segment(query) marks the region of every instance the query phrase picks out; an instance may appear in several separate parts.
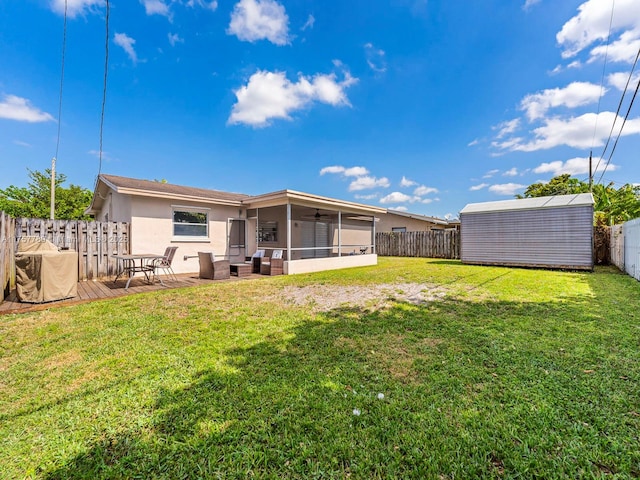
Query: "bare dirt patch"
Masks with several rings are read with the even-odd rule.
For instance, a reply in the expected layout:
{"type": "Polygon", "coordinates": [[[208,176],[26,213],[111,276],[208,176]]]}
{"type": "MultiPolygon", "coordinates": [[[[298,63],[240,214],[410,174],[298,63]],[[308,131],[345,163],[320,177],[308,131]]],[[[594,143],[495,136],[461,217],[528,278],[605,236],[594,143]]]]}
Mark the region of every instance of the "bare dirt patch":
{"type": "Polygon", "coordinates": [[[392,301],[407,302],[416,305],[422,305],[442,299],[447,295],[447,291],[442,287],[423,283],[398,283],[392,284],[355,285],[348,286],[332,285],[313,285],[301,287],[289,286],[285,287],[284,294],[286,301],[300,306],[309,306],[314,312],[327,311],[341,307],[362,307],[377,311],[385,307],[392,301]]]}

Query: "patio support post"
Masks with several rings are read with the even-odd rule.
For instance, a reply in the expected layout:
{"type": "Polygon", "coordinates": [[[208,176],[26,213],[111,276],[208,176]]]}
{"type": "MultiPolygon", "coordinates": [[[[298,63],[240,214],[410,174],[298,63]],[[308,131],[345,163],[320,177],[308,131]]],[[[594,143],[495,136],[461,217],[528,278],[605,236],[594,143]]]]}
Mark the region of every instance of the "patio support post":
{"type": "Polygon", "coordinates": [[[256,251],[259,247],[259,208],[256,208],[256,222],[255,233],[256,247],[256,251]]]}
{"type": "Polygon", "coordinates": [[[376,235],[375,226],[375,222],[376,220],[374,215],[372,215],[372,254],[375,254],[376,252],[376,246],[375,239],[376,235]]]}
{"type": "Polygon", "coordinates": [[[341,222],[341,212],[342,211],[338,210],[338,257],[341,257],[342,242],[341,235],[341,231],[342,227],[341,222]]]}
{"type": "Polygon", "coordinates": [[[292,238],[291,229],[291,204],[287,202],[287,212],[286,210],[287,218],[287,246],[286,244],[287,250],[287,261],[291,261],[291,236],[292,238]]]}

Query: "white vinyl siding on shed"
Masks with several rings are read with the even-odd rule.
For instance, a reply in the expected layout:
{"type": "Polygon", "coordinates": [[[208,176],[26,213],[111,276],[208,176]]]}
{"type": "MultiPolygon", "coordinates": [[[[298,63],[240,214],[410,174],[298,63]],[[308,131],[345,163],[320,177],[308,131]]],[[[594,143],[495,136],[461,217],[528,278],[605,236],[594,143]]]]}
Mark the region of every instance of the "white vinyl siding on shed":
{"type": "Polygon", "coordinates": [[[593,269],[593,200],[589,193],[586,198],[574,195],[555,197],[545,204],[541,202],[538,207],[519,209],[520,205],[531,206],[527,199],[521,205],[518,200],[503,202],[489,202],[487,211],[482,211],[482,204],[474,204],[461,212],[461,259],[463,263],[493,265],[544,267],[550,268],[593,269]]]}

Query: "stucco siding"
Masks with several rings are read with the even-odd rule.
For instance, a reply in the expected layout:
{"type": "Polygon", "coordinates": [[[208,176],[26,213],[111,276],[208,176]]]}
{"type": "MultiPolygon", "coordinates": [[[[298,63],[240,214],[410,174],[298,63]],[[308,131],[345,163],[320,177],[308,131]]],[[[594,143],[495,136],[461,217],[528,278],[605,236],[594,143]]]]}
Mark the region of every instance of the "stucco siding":
{"type": "Polygon", "coordinates": [[[439,224],[432,222],[389,213],[378,216],[379,220],[376,224],[376,232],[392,232],[394,228],[406,228],[406,232],[417,231],[428,231],[432,229],[441,229],[446,227],[446,225],[439,224]]]}
{"type": "Polygon", "coordinates": [[[228,218],[238,218],[238,208],[226,206],[201,204],[185,205],[179,205],[187,208],[202,209],[209,214],[209,232],[208,239],[201,241],[185,240],[174,237],[172,216],[175,203],[169,200],[139,197],[132,197],[131,202],[131,245],[133,253],[163,253],[167,246],[178,246],[172,267],[176,273],[184,273],[199,272],[198,258],[189,258],[184,261],[184,257],[197,257],[197,251],[213,251],[217,257],[229,259],[233,262],[244,261],[245,250],[237,248],[230,250],[227,245],[228,229],[228,218]]]}

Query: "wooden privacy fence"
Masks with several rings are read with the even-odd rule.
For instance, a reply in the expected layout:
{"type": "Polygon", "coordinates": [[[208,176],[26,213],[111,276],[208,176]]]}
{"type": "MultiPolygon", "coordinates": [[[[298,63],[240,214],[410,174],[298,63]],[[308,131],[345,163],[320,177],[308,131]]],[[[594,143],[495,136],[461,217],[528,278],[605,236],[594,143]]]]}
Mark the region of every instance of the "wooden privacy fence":
{"type": "Polygon", "coordinates": [[[460,232],[456,230],[431,230],[429,231],[407,232],[380,232],[376,233],[376,254],[384,256],[422,257],[429,258],[435,258],[458,259],[460,256],[460,232]]]}
{"type": "Polygon", "coordinates": [[[69,248],[78,252],[79,261],[78,270],[78,277],[80,281],[100,278],[114,275],[117,267],[115,259],[111,258],[111,254],[130,254],[130,228],[127,222],[107,222],[64,220],[55,220],[16,218],[15,223],[15,240],[23,236],[34,236],[47,239],[59,247],[69,248]]]}
{"type": "Polygon", "coordinates": [[[2,300],[8,296],[15,283],[14,254],[15,223],[13,218],[1,211],[0,212],[0,276],[2,300]]]}

